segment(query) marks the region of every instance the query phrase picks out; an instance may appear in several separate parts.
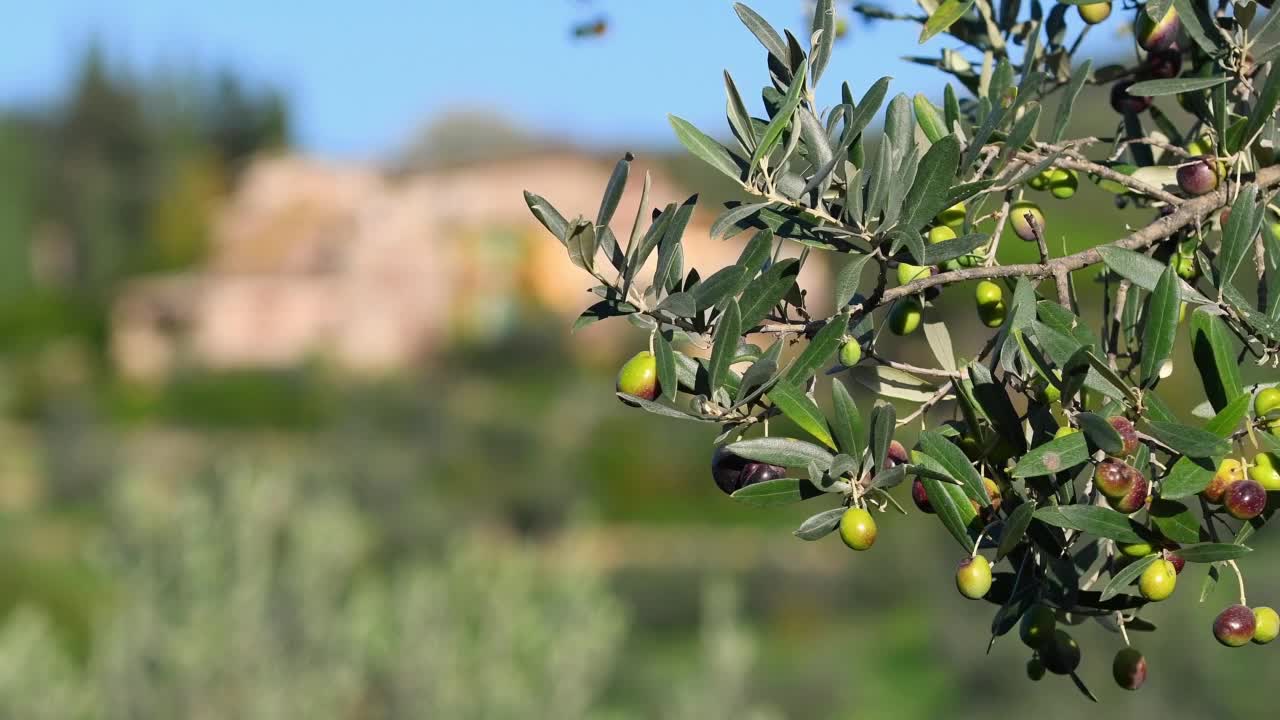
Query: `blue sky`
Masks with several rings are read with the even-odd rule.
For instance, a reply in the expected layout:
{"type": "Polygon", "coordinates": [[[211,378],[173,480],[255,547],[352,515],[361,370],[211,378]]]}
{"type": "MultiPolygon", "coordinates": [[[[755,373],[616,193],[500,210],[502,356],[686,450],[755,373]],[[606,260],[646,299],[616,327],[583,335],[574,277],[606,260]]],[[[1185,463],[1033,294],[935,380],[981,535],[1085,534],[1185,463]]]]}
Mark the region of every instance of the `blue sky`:
{"type": "MultiPolygon", "coordinates": [[[[257,79],[283,88],[293,102],[300,144],[314,152],[339,157],[381,157],[405,143],[430,118],[453,107],[496,109],[526,125],[592,145],[669,144],[671,137],[664,115],[671,111],[717,133],[724,127],[721,68],[730,69],[749,103],[758,103],[758,89],[765,81],[763,51],[733,14],[731,0],[367,0],[363,2],[230,0],[215,2],[174,2],[170,0],[39,0],[8,9],[10,28],[0,52],[0,104],[39,102],[57,95],[87,37],[99,36],[113,55],[143,69],[160,65],[230,65],[257,79]],[[604,39],[585,42],[571,40],[569,27],[606,12],[613,23],[604,39]]],[[[829,101],[838,98],[839,80],[848,80],[858,94],[881,75],[893,75],[895,91],[938,94],[939,73],[896,59],[903,54],[938,54],[944,39],[917,47],[914,32],[904,25],[884,22],[869,28],[853,22],[851,34],[839,45],[819,92],[829,101]]],[[[757,0],[751,4],[777,27],[808,29],[803,0],[757,0]]]]}

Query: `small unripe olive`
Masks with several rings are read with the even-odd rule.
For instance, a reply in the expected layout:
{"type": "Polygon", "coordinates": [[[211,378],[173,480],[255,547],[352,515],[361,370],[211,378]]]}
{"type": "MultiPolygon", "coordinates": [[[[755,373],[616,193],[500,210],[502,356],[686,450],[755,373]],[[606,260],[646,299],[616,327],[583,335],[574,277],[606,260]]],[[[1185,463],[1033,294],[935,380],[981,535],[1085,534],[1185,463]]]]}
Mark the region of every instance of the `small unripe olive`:
{"type": "Polygon", "coordinates": [[[661,392],[658,380],[656,365],[656,360],[652,354],[647,351],[642,351],[634,356],[623,365],[618,374],[616,384],[616,388],[618,392],[641,398],[645,400],[654,400],[661,392]]]}
{"type": "Polygon", "coordinates": [[[860,360],[862,356],[862,349],[859,343],[852,339],[845,342],[841,347],[839,354],[839,360],[841,364],[847,367],[855,366],[860,360]]]}
{"type": "Polygon", "coordinates": [[[889,316],[889,328],[895,335],[905,336],[911,334],[918,329],[922,321],[922,307],[920,301],[913,297],[905,297],[894,304],[889,316]]]}
{"type": "Polygon", "coordinates": [[[1026,672],[1029,679],[1033,681],[1039,681],[1044,677],[1046,670],[1042,661],[1037,657],[1033,657],[1027,661],[1026,672]]]}
{"type": "Polygon", "coordinates": [[[1177,275],[1181,278],[1189,282],[1193,282],[1198,276],[1198,270],[1194,256],[1190,257],[1180,254],[1176,254],[1171,257],[1169,262],[1174,268],[1177,275]]]}
{"type": "Polygon", "coordinates": [[[1058,402],[1061,397],[1061,392],[1058,387],[1044,378],[1037,376],[1031,384],[1031,388],[1033,396],[1037,403],[1044,405],[1051,405],[1058,402]]]}
{"type": "Polygon", "coordinates": [[[914,280],[928,277],[932,275],[932,268],[913,265],[908,263],[900,262],[897,267],[897,277],[899,285],[905,285],[914,280]]]}
{"type": "Polygon", "coordinates": [[[998,283],[988,280],[983,280],[978,283],[975,290],[975,296],[979,317],[987,327],[999,327],[1004,323],[1007,313],[1003,295],[1003,290],[998,283]]]}
{"type": "Polygon", "coordinates": [[[1056,618],[1054,612],[1048,607],[1041,605],[1035,605],[1021,619],[1019,629],[1019,635],[1024,644],[1033,649],[1039,649],[1046,641],[1052,637],[1056,629],[1056,618]]]}
{"type": "Polygon", "coordinates": [[[1058,428],[1054,435],[1054,439],[1058,439],[1079,432],[1079,430],[1068,425],[1065,425],[1058,428]]]}
{"type": "Polygon", "coordinates": [[[877,527],[874,519],[868,511],[862,508],[852,507],[845,511],[841,518],[839,526],[839,533],[843,542],[852,549],[859,551],[864,551],[872,547],[876,539],[877,533],[877,527]]]}
{"type": "Polygon", "coordinates": [[[1266,491],[1261,484],[1251,479],[1244,479],[1231,484],[1225,492],[1223,505],[1230,515],[1240,520],[1249,520],[1259,515],[1265,510],[1267,501],[1266,491]]]}
{"type": "Polygon", "coordinates": [[[1049,179],[1053,169],[1048,168],[1038,173],[1029,180],[1028,185],[1032,190],[1043,191],[1047,189],[1049,184],[1049,179]]]}
{"type": "Polygon", "coordinates": [[[1248,470],[1248,476],[1268,491],[1280,491],[1280,464],[1271,453],[1261,452],[1255,456],[1253,463],[1248,470]]]}
{"type": "Polygon", "coordinates": [[[1077,5],[1077,11],[1082,21],[1089,25],[1096,25],[1106,20],[1112,12],[1112,3],[1108,0],[1077,5]]]}
{"type": "Polygon", "coordinates": [[[1041,658],[1047,670],[1056,674],[1065,675],[1074,672],[1080,664],[1081,654],[1079,646],[1075,640],[1066,632],[1062,630],[1056,630],[1050,640],[1045,643],[1041,651],[1041,658]]]}
{"type": "Polygon", "coordinates": [[[1162,558],[1156,560],[1143,571],[1139,578],[1139,591],[1144,598],[1151,601],[1161,601],[1169,597],[1175,589],[1177,573],[1172,563],[1162,558]]]}
{"type": "Polygon", "coordinates": [[[1246,606],[1237,604],[1227,607],[1216,618],[1213,625],[1213,632],[1216,639],[1226,647],[1240,647],[1252,641],[1256,630],[1257,622],[1253,611],[1246,606]]]}
{"type": "Polygon", "coordinates": [[[991,587],[993,579],[989,562],[982,554],[963,559],[957,568],[956,579],[957,588],[962,595],[970,599],[979,599],[986,595],[991,587]]]}
{"type": "Polygon", "coordinates": [[[1239,460],[1232,458],[1227,458],[1220,463],[1213,477],[1201,493],[1206,500],[1213,503],[1222,503],[1228,487],[1244,478],[1243,467],[1239,460]]]}
{"type": "Polygon", "coordinates": [[[1134,543],[1119,543],[1118,546],[1122,554],[1128,557],[1135,558],[1142,558],[1155,552],[1154,547],[1148,542],[1143,541],[1134,543]]]}
{"type": "Polygon", "coordinates": [[[1113,661],[1113,678],[1120,687],[1127,690],[1136,691],[1144,684],[1147,674],[1147,663],[1144,656],[1137,650],[1131,647],[1125,647],[1118,652],[1113,661]]]}
{"type": "MultiPolygon", "coordinates": [[[[1255,398],[1254,403],[1255,415],[1260,418],[1275,410],[1280,409],[1280,388],[1270,387],[1260,391],[1255,398]]],[[[1273,434],[1280,435],[1280,417],[1267,419],[1263,426],[1273,434]]]]}
{"type": "Polygon", "coordinates": [[[1280,632],[1280,616],[1273,608],[1264,606],[1252,609],[1255,617],[1255,630],[1251,641],[1257,644],[1266,644],[1276,639],[1280,632]]]}
{"type": "Polygon", "coordinates": [[[959,202],[943,211],[936,216],[935,222],[940,225],[947,226],[954,230],[962,229],[966,214],[966,208],[964,202],[959,202]]]}
{"type": "Polygon", "coordinates": [[[930,228],[927,234],[927,241],[931,244],[937,244],[949,240],[954,240],[957,236],[954,228],[948,225],[940,225],[930,228]]]}
{"type": "Polygon", "coordinates": [[[1199,156],[1213,154],[1215,145],[1213,139],[1210,135],[1203,135],[1198,138],[1194,139],[1187,144],[1185,148],[1190,155],[1195,156],[1199,156]]]}
{"type": "Polygon", "coordinates": [[[1073,171],[1059,168],[1054,168],[1050,173],[1048,181],[1048,188],[1053,197],[1060,199],[1069,199],[1075,194],[1079,183],[1077,174],[1073,171]]]}
{"type": "Polygon", "coordinates": [[[1145,7],[1138,8],[1134,26],[1134,32],[1138,45],[1149,52],[1156,52],[1171,49],[1178,42],[1182,27],[1180,18],[1174,7],[1170,5],[1166,13],[1158,21],[1151,18],[1146,11],[1145,7]]]}
{"type": "Polygon", "coordinates": [[[1009,221],[1015,234],[1021,239],[1028,242],[1035,241],[1035,231],[1032,224],[1034,221],[1035,227],[1043,234],[1045,227],[1044,215],[1036,204],[1028,201],[1020,201],[1013,204],[1010,211],[1009,221]]]}

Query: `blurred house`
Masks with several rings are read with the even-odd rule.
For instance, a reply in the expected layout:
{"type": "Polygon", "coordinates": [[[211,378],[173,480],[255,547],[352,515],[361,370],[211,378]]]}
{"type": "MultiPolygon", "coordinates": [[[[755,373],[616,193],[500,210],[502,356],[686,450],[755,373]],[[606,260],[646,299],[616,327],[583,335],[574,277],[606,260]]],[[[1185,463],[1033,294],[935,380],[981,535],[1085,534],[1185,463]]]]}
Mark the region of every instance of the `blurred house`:
{"type": "MultiPolygon", "coordinates": [[[[593,301],[590,278],[568,261],[563,246],[532,218],[521,195],[528,188],[548,198],[565,216],[595,215],[613,160],[572,151],[524,154],[513,159],[392,176],[371,166],[335,164],[295,155],[262,156],[251,165],[215,220],[210,260],[198,272],[148,277],[127,287],[112,310],[112,354],[122,374],[137,379],[160,379],[182,364],[217,369],[292,366],[317,357],[354,372],[381,373],[414,366],[452,342],[482,342],[507,332],[530,304],[562,315],[566,325],[593,301]]],[[[686,234],[686,267],[698,267],[705,274],[735,260],[747,236],[713,242],[707,232],[716,210],[707,209],[696,215],[686,234]]],[[[651,205],[683,201],[690,193],[660,170],[637,163],[615,219],[615,235],[628,237],[646,168],[652,174],[651,205]]],[[[813,297],[825,298],[826,274],[812,262],[803,281],[813,297]]],[[[626,328],[604,322],[581,332],[605,340],[626,328]]],[[[574,343],[598,350],[600,342],[574,343]]]]}

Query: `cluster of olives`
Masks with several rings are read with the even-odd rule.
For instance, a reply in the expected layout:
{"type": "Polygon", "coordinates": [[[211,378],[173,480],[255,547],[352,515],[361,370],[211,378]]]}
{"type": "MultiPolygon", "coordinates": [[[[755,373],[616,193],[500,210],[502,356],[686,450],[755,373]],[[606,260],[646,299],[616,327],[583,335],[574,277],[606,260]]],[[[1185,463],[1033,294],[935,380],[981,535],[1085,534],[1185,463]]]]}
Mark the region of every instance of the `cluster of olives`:
{"type": "Polygon", "coordinates": [[[1128,90],[1134,83],[1150,79],[1165,79],[1175,77],[1181,72],[1183,40],[1183,30],[1181,20],[1175,8],[1171,5],[1159,21],[1152,20],[1142,5],[1137,8],[1134,23],[1134,33],[1138,46],[1147,53],[1146,60],[1135,77],[1118,81],[1111,87],[1110,102],[1115,111],[1124,114],[1140,114],[1152,106],[1151,97],[1130,95],[1128,90]]]}

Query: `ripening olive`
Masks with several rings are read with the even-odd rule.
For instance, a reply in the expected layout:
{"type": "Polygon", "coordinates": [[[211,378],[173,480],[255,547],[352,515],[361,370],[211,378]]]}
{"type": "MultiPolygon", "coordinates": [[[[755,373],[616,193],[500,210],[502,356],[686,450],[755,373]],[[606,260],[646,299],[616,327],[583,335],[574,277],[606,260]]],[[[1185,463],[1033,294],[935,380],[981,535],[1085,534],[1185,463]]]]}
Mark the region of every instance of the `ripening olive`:
{"type": "Polygon", "coordinates": [[[1122,439],[1123,446],[1122,451],[1124,455],[1131,455],[1137,451],[1139,443],[1139,438],[1132,422],[1127,418],[1123,416],[1115,416],[1108,418],[1108,423],[1115,429],[1122,439]]]}
{"type": "Polygon", "coordinates": [[[1107,498],[1108,504],[1114,509],[1125,514],[1132,514],[1146,507],[1150,491],[1150,483],[1146,476],[1135,470],[1134,484],[1128,493],[1120,497],[1112,498],[1107,498]]]}
{"type": "Polygon", "coordinates": [[[1134,32],[1138,45],[1149,52],[1156,52],[1170,49],[1177,43],[1183,26],[1176,10],[1171,4],[1164,15],[1157,21],[1152,19],[1146,11],[1145,6],[1140,6],[1137,11],[1137,16],[1134,23],[1134,32]]]}
{"type": "Polygon", "coordinates": [[[1220,643],[1228,647],[1240,647],[1252,641],[1257,627],[1257,620],[1253,610],[1243,605],[1236,604],[1226,608],[1216,617],[1213,626],[1213,634],[1220,643]]]}
{"type": "Polygon", "coordinates": [[[1198,156],[1179,166],[1176,171],[1176,179],[1180,189],[1185,193],[1192,196],[1197,196],[1205,194],[1217,188],[1220,181],[1218,165],[1215,159],[1205,156],[1198,156]]]}
{"type": "Polygon", "coordinates": [[[1229,486],[1244,478],[1243,468],[1241,462],[1233,458],[1227,458],[1220,463],[1213,477],[1205,488],[1201,491],[1201,495],[1208,501],[1214,503],[1221,503],[1229,486]]]}
{"type": "Polygon", "coordinates": [[[1095,488],[1103,495],[1108,498],[1122,498],[1129,494],[1137,483],[1142,474],[1124,461],[1114,458],[1106,458],[1095,467],[1093,480],[1095,488]]]}
{"type": "MultiPolygon", "coordinates": [[[[617,392],[652,401],[660,394],[661,390],[657,377],[656,360],[650,352],[642,351],[634,356],[622,366],[617,376],[616,387],[617,392]]],[[[632,404],[628,400],[623,399],[623,403],[632,404]]]]}
{"type": "Polygon", "coordinates": [[[785,468],[770,464],[749,460],[730,453],[722,447],[717,447],[712,457],[711,470],[716,485],[726,494],[731,494],[743,488],[757,483],[784,477],[786,472],[785,468]]]}
{"type": "Polygon", "coordinates": [[[1227,488],[1223,498],[1223,505],[1230,515],[1240,520],[1250,520],[1259,515],[1265,510],[1267,501],[1266,489],[1259,483],[1251,479],[1244,479],[1233,483],[1227,488]]]}
{"type": "Polygon", "coordinates": [[[1056,628],[1056,616],[1050,608],[1042,605],[1036,605],[1027,612],[1020,621],[1019,634],[1022,641],[1029,647],[1033,649],[1039,649],[1046,641],[1052,637],[1056,628]]]}
{"type": "Polygon", "coordinates": [[[1131,647],[1125,647],[1118,652],[1113,661],[1113,678],[1120,687],[1127,690],[1136,691],[1144,684],[1147,674],[1147,663],[1144,656],[1137,650],[1131,647]]]}

